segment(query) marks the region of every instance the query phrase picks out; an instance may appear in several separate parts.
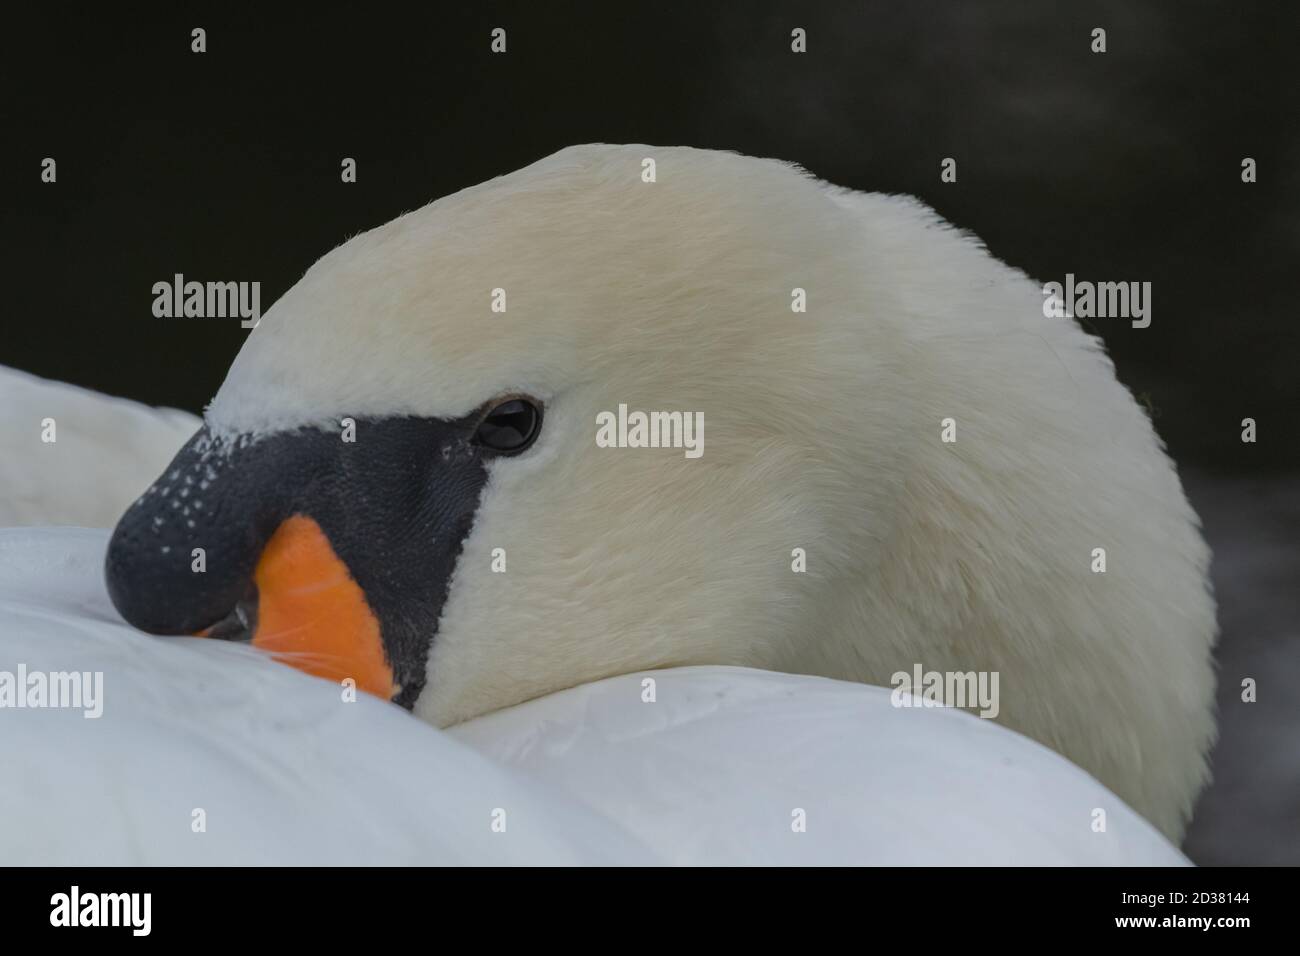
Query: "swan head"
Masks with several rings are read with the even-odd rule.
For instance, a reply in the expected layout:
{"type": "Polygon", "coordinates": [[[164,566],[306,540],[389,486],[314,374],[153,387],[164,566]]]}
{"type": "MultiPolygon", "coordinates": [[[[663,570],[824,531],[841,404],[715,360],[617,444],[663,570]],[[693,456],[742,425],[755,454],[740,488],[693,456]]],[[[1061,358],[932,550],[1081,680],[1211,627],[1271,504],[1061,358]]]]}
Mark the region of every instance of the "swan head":
{"type": "Polygon", "coordinates": [[[568,149],[521,171],[458,193],[354,238],[320,259],[254,328],[209,409],[202,429],[117,526],[106,561],[110,594],[127,620],[150,632],[244,638],[313,673],[347,679],[443,725],[577,683],[630,671],[699,662],[790,668],[809,653],[800,637],[820,625],[837,582],[869,560],[897,490],[890,391],[906,388],[882,344],[892,333],[864,319],[840,336],[791,305],[801,289],[826,316],[869,307],[842,279],[858,270],[860,240],[828,188],[786,164],[692,149],[592,146],[568,149]],[[853,392],[836,394],[833,382],[852,375],[853,392]]]}
{"type": "Polygon", "coordinates": [[[581,146],[433,203],[356,237],[324,256],[261,318],[207,411],[203,428],[117,526],[106,557],[108,590],[125,619],[150,632],[241,637],[304,669],[372,691],[441,726],[606,675],[688,664],[732,664],[884,684],[913,669],[1000,674],[999,721],[1065,753],[1176,839],[1207,776],[1206,754],[1214,735],[1212,647],[1217,628],[1198,523],[1151,426],[1096,342],[1067,317],[1045,315],[1042,288],[911,199],[839,191],[784,163],[684,148],[581,146]]]}

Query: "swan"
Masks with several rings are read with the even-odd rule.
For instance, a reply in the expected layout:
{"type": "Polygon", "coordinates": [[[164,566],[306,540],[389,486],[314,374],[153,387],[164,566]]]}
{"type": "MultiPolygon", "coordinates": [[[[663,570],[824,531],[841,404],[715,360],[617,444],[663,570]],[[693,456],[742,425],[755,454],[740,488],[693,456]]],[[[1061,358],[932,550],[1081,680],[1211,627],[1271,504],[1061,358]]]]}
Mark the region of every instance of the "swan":
{"type": "Polygon", "coordinates": [[[352,239],[320,258],[252,330],[195,434],[117,523],[104,560],[108,594],[125,620],[151,634],[203,634],[247,641],[314,674],[353,683],[443,728],[567,688],[629,673],[718,664],[887,686],[898,672],[997,673],[999,723],[1065,755],[1177,842],[1208,775],[1207,754],[1215,733],[1211,652],[1217,631],[1206,547],[1171,460],[1096,339],[1045,307],[1042,288],[912,198],[860,193],[827,185],[788,163],[702,149],[586,144],[439,200],[352,239]],[[596,441],[597,428],[622,406],[706,422],[702,451],[596,441]]]}
{"type": "Polygon", "coordinates": [[[180,410],[155,408],[0,366],[0,448],[6,452],[0,462],[0,527],[57,524],[105,528],[113,526],[123,512],[202,424],[196,416],[180,410]]]}
{"type": "Polygon", "coordinates": [[[1158,831],[1087,774],[1050,750],[991,722],[954,710],[910,711],[892,707],[887,690],[849,682],[731,667],[704,666],[634,673],[578,686],[439,731],[369,694],[352,695],[237,643],[187,638],[158,640],[129,627],[117,616],[101,575],[108,530],[65,528],[0,529],[0,685],[23,664],[28,675],[76,671],[102,675],[102,693],[91,708],[5,707],[0,714],[0,861],[10,865],[498,865],[983,864],[1184,866],[1188,861],[1158,831]]]}

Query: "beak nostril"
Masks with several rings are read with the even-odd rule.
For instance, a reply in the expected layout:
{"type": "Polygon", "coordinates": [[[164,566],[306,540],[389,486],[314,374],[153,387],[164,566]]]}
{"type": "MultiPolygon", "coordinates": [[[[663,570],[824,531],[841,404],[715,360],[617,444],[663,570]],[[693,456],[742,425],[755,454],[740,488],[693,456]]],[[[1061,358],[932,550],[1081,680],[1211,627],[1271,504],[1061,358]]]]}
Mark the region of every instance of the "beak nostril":
{"type": "Polygon", "coordinates": [[[199,633],[199,636],[216,639],[248,643],[252,641],[257,628],[258,596],[256,586],[250,583],[249,591],[235,606],[227,616],[199,633]]]}

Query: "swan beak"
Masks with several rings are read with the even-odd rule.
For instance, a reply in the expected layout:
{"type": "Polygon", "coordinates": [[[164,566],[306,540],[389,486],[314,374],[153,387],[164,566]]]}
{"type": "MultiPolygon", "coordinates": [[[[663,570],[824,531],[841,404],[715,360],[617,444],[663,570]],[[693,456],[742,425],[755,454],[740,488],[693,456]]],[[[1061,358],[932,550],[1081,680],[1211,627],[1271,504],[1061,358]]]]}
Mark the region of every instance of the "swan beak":
{"type": "Polygon", "coordinates": [[[355,681],[355,687],[412,710],[425,688],[430,650],[463,543],[473,524],[487,476],[486,457],[471,440],[481,416],[473,414],[460,419],[397,417],[357,420],[356,441],[345,441],[334,431],[311,426],[249,438],[241,435],[213,438],[205,426],[182,448],[164,474],[126,511],[113,533],[105,557],[105,586],[125,621],[153,635],[192,635],[246,642],[305,672],[335,681],[355,681]]]}
{"type": "Polygon", "coordinates": [[[318,524],[300,513],[285,520],[270,538],[255,568],[252,591],[228,618],[201,632],[200,636],[249,641],[281,661],[313,675],[339,682],[351,679],[359,689],[389,701],[399,692],[382,641],[380,623],[364,594],[318,524]]]}

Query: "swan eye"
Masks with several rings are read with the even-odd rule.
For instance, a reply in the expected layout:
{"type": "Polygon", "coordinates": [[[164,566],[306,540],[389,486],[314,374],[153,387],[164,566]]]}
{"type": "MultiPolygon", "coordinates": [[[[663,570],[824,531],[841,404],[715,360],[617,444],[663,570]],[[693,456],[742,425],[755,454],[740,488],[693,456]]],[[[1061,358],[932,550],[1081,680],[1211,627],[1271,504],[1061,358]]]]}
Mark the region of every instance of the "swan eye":
{"type": "Polygon", "coordinates": [[[521,452],[531,445],[540,431],[542,417],[540,408],[528,399],[515,398],[505,401],[491,409],[480,423],[474,437],[475,443],[494,452],[514,454],[521,452]]]}

